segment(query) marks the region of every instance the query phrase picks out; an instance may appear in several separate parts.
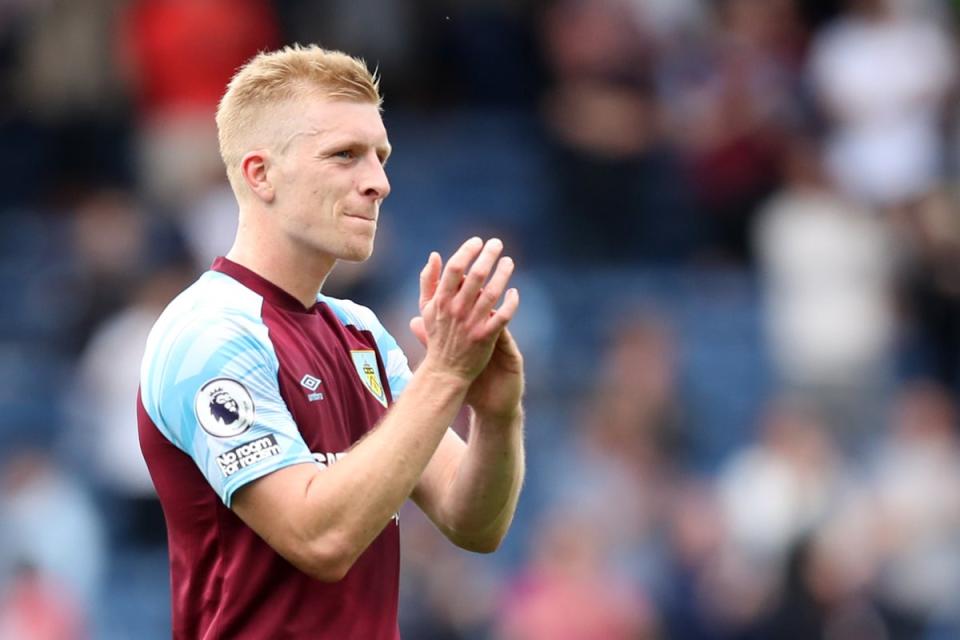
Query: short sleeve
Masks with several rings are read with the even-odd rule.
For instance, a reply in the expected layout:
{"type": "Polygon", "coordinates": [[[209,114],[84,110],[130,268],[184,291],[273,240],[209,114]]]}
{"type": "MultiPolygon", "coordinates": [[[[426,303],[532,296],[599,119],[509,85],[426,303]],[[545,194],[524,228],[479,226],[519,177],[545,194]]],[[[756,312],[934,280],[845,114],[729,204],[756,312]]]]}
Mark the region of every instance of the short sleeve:
{"type": "Polygon", "coordinates": [[[169,328],[168,337],[152,345],[148,342],[148,356],[141,374],[145,409],[164,436],[193,459],[212,487],[229,508],[236,489],[285,466],[312,461],[312,457],[280,393],[278,378],[279,363],[265,327],[257,318],[240,315],[210,314],[211,318],[199,315],[169,328]]]}

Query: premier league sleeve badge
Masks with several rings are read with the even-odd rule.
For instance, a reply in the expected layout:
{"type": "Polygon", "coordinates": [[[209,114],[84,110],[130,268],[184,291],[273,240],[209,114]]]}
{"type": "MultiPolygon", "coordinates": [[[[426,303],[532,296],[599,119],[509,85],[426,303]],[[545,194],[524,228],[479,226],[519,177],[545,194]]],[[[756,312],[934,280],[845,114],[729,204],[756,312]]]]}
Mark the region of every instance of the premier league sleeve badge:
{"type": "Polygon", "coordinates": [[[236,436],[246,431],[253,424],[255,412],[254,403],[251,395],[244,385],[238,381],[226,378],[216,378],[205,383],[196,394],[194,407],[198,423],[210,435],[220,438],[228,438],[236,436]]]}

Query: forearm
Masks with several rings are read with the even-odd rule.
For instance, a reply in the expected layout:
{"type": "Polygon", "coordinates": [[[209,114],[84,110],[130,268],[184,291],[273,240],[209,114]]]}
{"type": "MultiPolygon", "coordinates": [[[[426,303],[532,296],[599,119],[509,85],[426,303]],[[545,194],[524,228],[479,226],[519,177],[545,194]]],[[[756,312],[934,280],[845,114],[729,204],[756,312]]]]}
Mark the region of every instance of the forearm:
{"type": "Polygon", "coordinates": [[[402,395],[376,427],[335,463],[321,470],[311,464],[295,465],[272,473],[238,491],[232,505],[237,514],[276,550],[293,564],[316,578],[326,581],[338,581],[358,557],[381,532],[410,494],[462,404],[467,384],[455,377],[421,365],[402,395]]]}
{"type": "Polygon", "coordinates": [[[514,515],[524,475],[523,414],[521,409],[514,416],[494,421],[472,413],[469,441],[458,462],[450,472],[449,484],[441,506],[441,526],[449,538],[460,546],[474,551],[493,551],[505,536],[514,515]]]}
{"type": "Polygon", "coordinates": [[[383,419],[380,424],[336,463],[316,474],[306,489],[307,512],[311,515],[306,530],[314,537],[320,537],[331,529],[331,523],[336,523],[336,535],[361,551],[367,547],[408,498],[443,436],[446,426],[455,418],[467,386],[453,377],[422,368],[411,380],[404,393],[383,419]]]}

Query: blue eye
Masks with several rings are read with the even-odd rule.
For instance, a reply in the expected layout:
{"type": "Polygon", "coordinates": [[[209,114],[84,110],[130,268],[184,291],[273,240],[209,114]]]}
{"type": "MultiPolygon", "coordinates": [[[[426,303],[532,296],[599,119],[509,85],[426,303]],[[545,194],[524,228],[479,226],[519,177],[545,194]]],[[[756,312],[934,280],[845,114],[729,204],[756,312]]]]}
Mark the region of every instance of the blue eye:
{"type": "Polygon", "coordinates": [[[354,154],[352,150],[343,150],[335,153],[333,155],[338,158],[350,160],[348,159],[353,159],[354,154]]]}

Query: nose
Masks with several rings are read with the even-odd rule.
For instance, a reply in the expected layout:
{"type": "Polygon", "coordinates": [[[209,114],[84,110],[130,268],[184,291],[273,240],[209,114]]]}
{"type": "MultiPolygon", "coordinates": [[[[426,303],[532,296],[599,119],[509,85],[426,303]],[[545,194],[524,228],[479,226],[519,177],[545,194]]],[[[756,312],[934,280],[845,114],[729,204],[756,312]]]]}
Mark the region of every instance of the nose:
{"type": "Polygon", "coordinates": [[[379,158],[375,153],[367,154],[364,163],[364,169],[360,177],[360,181],[358,187],[363,195],[379,200],[383,200],[389,195],[391,188],[385,169],[379,158]]]}

